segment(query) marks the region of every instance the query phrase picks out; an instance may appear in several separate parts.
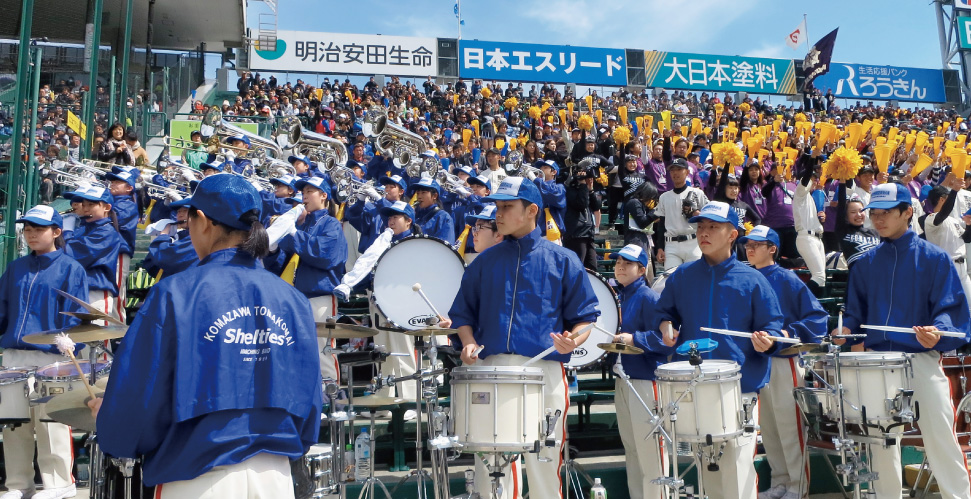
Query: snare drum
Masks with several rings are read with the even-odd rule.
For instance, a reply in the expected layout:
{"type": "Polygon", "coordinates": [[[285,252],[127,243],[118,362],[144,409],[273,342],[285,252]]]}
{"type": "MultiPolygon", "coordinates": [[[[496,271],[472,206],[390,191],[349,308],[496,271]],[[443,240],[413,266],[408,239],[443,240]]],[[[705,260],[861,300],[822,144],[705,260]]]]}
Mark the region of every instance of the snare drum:
{"type": "Polygon", "coordinates": [[[293,478],[299,490],[311,492],[307,495],[302,494],[298,495],[298,499],[302,497],[311,498],[322,498],[338,492],[338,484],[333,475],[333,456],[331,444],[317,444],[312,446],[299,462],[304,469],[303,477],[298,477],[295,473],[293,478]],[[309,479],[310,483],[297,482],[297,478],[309,479]]]}
{"type": "Polygon", "coordinates": [[[27,422],[31,419],[29,401],[29,379],[32,374],[30,370],[13,368],[0,370],[0,424],[10,424],[27,422]]]}
{"type": "MultiPolygon", "coordinates": [[[[594,291],[598,301],[598,307],[601,313],[596,322],[598,326],[613,334],[618,333],[620,328],[620,302],[613,290],[605,278],[599,274],[586,268],[587,277],[594,291]]],[[[593,365],[605,356],[605,352],[597,346],[598,343],[613,342],[614,338],[597,329],[593,329],[590,333],[591,337],[582,345],[577,347],[572,354],[570,360],[564,365],[569,369],[577,369],[593,365]]]]}
{"type": "Polygon", "coordinates": [[[545,415],[544,400],[545,390],[543,369],[533,367],[497,366],[461,366],[453,369],[451,373],[451,399],[453,433],[465,452],[487,452],[518,453],[533,450],[536,443],[541,439],[540,431],[545,415]]]}
{"type": "MultiPolygon", "coordinates": [[[[874,424],[895,422],[894,400],[898,395],[898,390],[910,388],[909,370],[910,364],[910,355],[897,352],[844,352],[840,354],[841,374],[841,382],[843,386],[845,423],[863,423],[863,408],[866,413],[866,422],[874,424]]],[[[821,361],[824,377],[830,385],[835,385],[835,363],[833,355],[829,354],[821,361]]],[[[828,406],[823,406],[832,420],[839,420],[838,407],[835,400],[831,398],[828,406]]]]}
{"type": "Polygon", "coordinates": [[[436,316],[412,286],[417,283],[421,283],[421,289],[438,311],[444,314],[449,310],[459,290],[465,269],[464,260],[451,246],[441,240],[425,236],[414,236],[395,242],[381,256],[374,267],[373,282],[373,297],[378,310],[396,327],[408,330],[425,329],[427,320],[436,316]]]}
{"type": "MultiPolygon", "coordinates": [[[[58,362],[38,368],[35,374],[35,390],[38,397],[44,397],[58,395],[74,390],[84,390],[84,386],[74,365],[70,362],[58,362]]],[[[95,366],[95,380],[106,377],[110,371],[110,362],[97,362],[95,366]]],[[[91,369],[88,361],[78,361],[85,376],[90,376],[91,369]]]]}
{"type": "Polygon", "coordinates": [[[664,409],[663,427],[670,433],[675,432],[679,441],[703,443],[710,437],[712,441],[723,441],[732,439],[743,434],[742,409],[742,397],[740,385],[740,366],[734,361],[706,359],[700,366],[702,378],[690,391],[689,384],[697,375],[696,368],[685,361],[664,364],[655,369],[661,404],[664,409]],[[676,420],[672,422],[667,416],[673,409],[667,405],[676,403],[676,420]]]}

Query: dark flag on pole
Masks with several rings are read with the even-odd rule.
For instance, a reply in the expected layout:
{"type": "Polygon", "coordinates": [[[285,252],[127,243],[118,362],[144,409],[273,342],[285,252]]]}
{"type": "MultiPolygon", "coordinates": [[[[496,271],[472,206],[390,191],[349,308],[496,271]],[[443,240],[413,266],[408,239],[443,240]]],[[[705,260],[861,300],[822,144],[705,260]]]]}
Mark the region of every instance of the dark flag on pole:
{"type": "Polygon", "coordinates": [[[803,91],[808,93],[812,88],[812,84],[815,78],[825,74],[829,71],[832,54],[838,29],[838,27],[814,44],[804,59],[803,70],[805,77],[805,81],[803,91]]]}

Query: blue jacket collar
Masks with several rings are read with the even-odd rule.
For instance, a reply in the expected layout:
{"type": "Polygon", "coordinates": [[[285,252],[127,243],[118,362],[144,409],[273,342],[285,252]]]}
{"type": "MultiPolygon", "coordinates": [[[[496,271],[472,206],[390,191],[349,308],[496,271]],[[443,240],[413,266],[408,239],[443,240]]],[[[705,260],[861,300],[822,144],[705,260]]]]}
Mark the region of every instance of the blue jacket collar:
{"type": "Polygon", "coordinates": [[[96,221],[88,221],[84,222],[85,224],[93,227],[96,226],[101,226],[112,222],[111,221],[110,215],[109,217],[105,217],[96,221]]]}
{"type": "Polygon", "coordinates": [[[396,235],[393,235],[392,240],[392,242],[395,242],[411,236],[413,235],[411,230],[410,229],[396,235]]]}
{"type": "Polygon", "coordinates": [[[510,236],[506,236],[503,242],[508,244],[515,245],[527,250],[530,250],[538,244],[543,238],[540,228],[537,226],[536,228],[526,235],[521,238],[517,239],[510,236]]]}
{"type": "Polygon", "coordinates": [[[42,255],[38,255],[32,251],[29,255],[32,263],[40,264],[41,266],[46,267],[50,265],[54,261],[58,259],[63,253],[63,249],[59,249],[42,255]]]}
{"type": "Polygon", "coordinates": [[[417,219],[433,211],[438,207],[435,203],[426,208],[415,208],[415,213],[417,219]]]}
{"type": "Polygon", "coordinates": [[[715,265],[708,264],[707,260],[703,256],[701,259],[707,266],[711,271],[717,274],[723,274],[735,266],[737,262],[737,260],[734,254],[733,254],[720,263],[715,265]]]}
{"type": "Polygon", "coordinates": [[[200,261],[199,266],[203,266],[211,263],[216,265],[231,264],[256,268],[260,266],[257,260],[248,253],[237,248],[227,248],[212,253],[200,261]]]}
{"type": "Polygon", "coordinates": [[[896,239],[881,238],[881,241],[886,244],[891,245],[899,249],[902,249],[913,245],[917,239],[917,234],[909,228],[903,235],[896,239]]]}
{"type": "Polygon", "coordinates": [[[644,278],[638,278],[633,282],[629,285],[625,286],[621,285],[618,285],[619,289],[619,294],[622,300],[637,293],[639,289],[643,288],[645,286],[646,282],[644,278]]]}

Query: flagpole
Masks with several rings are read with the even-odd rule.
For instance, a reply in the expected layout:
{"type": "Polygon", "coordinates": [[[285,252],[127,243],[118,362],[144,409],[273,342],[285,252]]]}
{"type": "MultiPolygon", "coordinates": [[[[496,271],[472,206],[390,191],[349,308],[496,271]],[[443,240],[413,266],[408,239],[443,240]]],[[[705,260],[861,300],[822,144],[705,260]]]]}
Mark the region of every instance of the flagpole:
{"type": "Polygon", "coordinates": [[[804,24],[806,33],[805,34],[807,49],[807,55],[811,48],[809,42],[808,29],[807,14],[804,13],[804,24]]]}
{"type": "Polygon", "coordinates": [[[462,37],[461,30],[462,32],[461,25],[462,18],[461,13],[461,0],[456,0],[458,9],[457,23],[458,29],[458,39],[460,40],[462,37]]]}

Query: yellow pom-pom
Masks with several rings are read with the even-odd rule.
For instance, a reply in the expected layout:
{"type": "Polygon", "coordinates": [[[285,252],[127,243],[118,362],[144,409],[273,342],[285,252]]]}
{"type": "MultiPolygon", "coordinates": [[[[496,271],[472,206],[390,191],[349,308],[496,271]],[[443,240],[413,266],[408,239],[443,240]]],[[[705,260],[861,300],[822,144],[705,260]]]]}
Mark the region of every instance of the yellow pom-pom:
{"type": "Polygon", "coordinates": [[[622,146],[626,144],[630,141],[631,135],[630,130],[626,127],[620,126],[614,129],[613,138],[616,143],[622,146]]]}
{"type": "Polygon", "coordinates": [[[511,110],[515,109],[518,105],[518,101],[519,100],[514,97],[510,97],[504,101],[504,105],[505,109],[510,110],[511,110]]]}
{"type": "Polygon", "coordinates": [[[803,122],[807,121],[807,116],[803,113],[797,113],[794,118],[795,122],[803,122]]]}
{"type": "Polygon", "coordinates": [[[581,115],[578,120],[578,126],[583,130],[588,131],[592,129],[593,125],[593,118],[589,115],[581,115]]]}
{"type": "Polygon", "coordinates": [[[725,149],[725,158],[728,164],[735,167],[742,166],[744,163],[745,158],[744,154],[738,146],[734,143],[727,143],[725,149]]]}
{"type": "Polygon", "coordinates": [[[840,147],[830,156],[828,161],[823,165],[823,174],[828,178],[833,178],[841,181],[845,181],[856,177],[858,171],[862,165],[862,161],[858,153],[855,149],[840,147]]]}
{"type": "Polygon", "coordinates": [[[751,109],[751,105],[748,103],[744,102],[739,105],[739,109],[744,113],[746,113],[751,109]]]}
{"type": "Polygon", "coordinates": [[[535,120],[539,120],[541,117],[542,112],[540,108],[537,106],[531,106],[528,111],[528,114],[531,119],[535,120]]]}
{"type": "Polygon", "coordinates": [[[492,92],[488,87],[483,87],[480,91],[480,95],[485,98],[489,98],[491,96],[492,92]]]}

